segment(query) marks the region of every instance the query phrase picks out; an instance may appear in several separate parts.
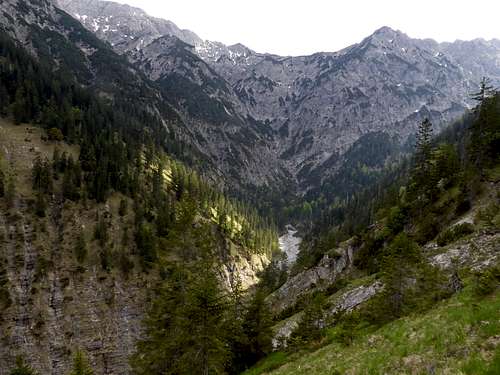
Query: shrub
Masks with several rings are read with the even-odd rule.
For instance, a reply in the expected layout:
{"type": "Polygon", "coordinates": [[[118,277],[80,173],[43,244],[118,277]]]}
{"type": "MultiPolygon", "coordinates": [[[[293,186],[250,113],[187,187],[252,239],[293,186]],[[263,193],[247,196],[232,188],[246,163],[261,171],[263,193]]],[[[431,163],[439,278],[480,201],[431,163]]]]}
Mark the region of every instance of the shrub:
{"type": "Polygon", "coordinates": [[[497,204],[491,204],[486,207],[486,208],[479,210],[476,216],[476,220],[480,222],[482,222],[488,226],[493,226],[495,225],[496,217],[500,212],[500,206],[497,204]]]}
{"type": "Polygon", "coordinates": [[[386,225],[394,235],[395,234],[399,233],[404,227],[408,219],[407,214],[404,209],[403,209],[398,206],[393,206],[390,210],[386,225]]]}
{"type": "Polygon", "coordinates": [[[450,228],[443,232],[437,237],[436,241],[439,246],[444,246],[457,240],[465,236],[474,232],[474,226],[469,223],[462,223],[450,228]]]}
{"type": "Polygon", "coordinates": [[[475,294],[479,296],[485,296],[490,294],[498,287],[500,280],[500,267],[489,269],[475,275],[474,282],[473,286],[475,294]]]}
{"type": "Polygon", "coordinates": [[[415,235],[415,240],[420,246],[434,239],[439,232],[439,225],[438,221],[434,215],[430,214],[421,219],[420,223],[417,228],[415,235]]]}
{"type": "Polygon", "coordinates": [[[50,128],[47,132],[48,138],[49,140],[54,141],[61,141],[64,139],[64,135],[62,133],[60,129],[56,128],[50,128]]]}

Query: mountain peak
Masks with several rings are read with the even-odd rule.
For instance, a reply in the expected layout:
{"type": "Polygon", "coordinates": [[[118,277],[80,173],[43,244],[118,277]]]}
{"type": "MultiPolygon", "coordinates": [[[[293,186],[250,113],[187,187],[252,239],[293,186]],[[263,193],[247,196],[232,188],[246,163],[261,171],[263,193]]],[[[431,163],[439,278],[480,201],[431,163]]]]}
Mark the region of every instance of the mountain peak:
{"type": "Polygon", "coordinates": [[[373,33],[373,35],[400,35],[404,34],[402,32],[391,28],[392,27],[386,26],[382,26],[373,33]]]}

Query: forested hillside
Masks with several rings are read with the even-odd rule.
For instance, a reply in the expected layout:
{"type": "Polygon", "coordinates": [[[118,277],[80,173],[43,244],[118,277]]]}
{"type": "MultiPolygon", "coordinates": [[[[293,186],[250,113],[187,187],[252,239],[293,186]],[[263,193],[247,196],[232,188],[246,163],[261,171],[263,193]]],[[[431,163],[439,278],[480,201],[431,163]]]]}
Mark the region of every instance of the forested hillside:
{"type": "MultiPolygon", "coordinates": [[[[255,209],[224,196],[191,169],[165,152],[145,124],[153,125],[157,122],[145,112],[135,113],[133,107],[110,105],[73,81],[71,77],[54,73],[42,60],[37,61],[3,34],[0,43],[1,138],[0,201],[2,208],[2,325],[4,334],[0,357],[3,364],[12,364],[16,354],[23,354],[27,362],[44,373],[50,369],[62,374],[69,369],[71,356],[82,350],[98,371],[129,371],[128,358],[141,331],[141,320],[146,308],[139,302],[162,301],[161,292],[178,278],[188,295],[180,295],[174,303],[180,317],[191,307],[193,318],[214,308],[198,297],[214,298],[220,312],[229,321],[238,321],[233,314],[246,312],[243,308],[230,307],[233,300],[228,293],[240,293],[257,282],[257,275],[277,250],[277,234],[273,224],[259,216],[255,209]],[[29,338],[29,347],[45,345],[49,351],[26,353],[26,345],[17,343],[23,337],[29,338]],[[93,336],[90,324],[93,320],[103,327],[99,338],[93,336]],[[132,332],[127,338],[116,333],[124,330],[132,332]],[[57,343],[52,341],[55,334],[62,338],[57,343]]],[[[205,335],[215,327],[201,325],[199,335],[205,335]]],[[[224,345],[222,356],[227,359],[230,355],[224,345]]],[[[221,329],[221,321],[213,322],[221,329]]]]}
{"type": "Polygon", "coordinates": [[[433,137],[431,121],[425,120],[420,124],[414,155],[410,161],[399,166],[397,172],[390,171],[377,189],[361,193],[343,205],[338,205],[317,224],[304,244],[291,276],[268,297],[270,303],[281,307],[275,313],[275,348],[279,351],[247,373],[252,374],[265,373],[278,367],[277,374],[367,372],[412,373],[431,368],[438,373],[492,374],[499,371],[499,352],[495,340],[500,331],[497,320],[500,256],[500,95],[483,79],[480,90],[474,97],[478,104],[474,110],[437,137],[433,137]],[[325,262],[331,262],[331,271],[325,271],[325,262]],[[321,275],[313,279],[309,269],[321,275]]]}

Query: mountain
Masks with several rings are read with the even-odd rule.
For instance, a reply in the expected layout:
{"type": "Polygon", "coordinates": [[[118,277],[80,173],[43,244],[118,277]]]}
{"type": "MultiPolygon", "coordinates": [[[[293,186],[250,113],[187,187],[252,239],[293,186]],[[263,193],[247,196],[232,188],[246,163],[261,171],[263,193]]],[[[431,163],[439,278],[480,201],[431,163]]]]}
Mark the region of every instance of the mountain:
{"type": "MultiPolygon", "coordinates": [[[[218,42],[205,41],[198,37],[188,38],[176,28],[166,34],[186,42],[181,53],[172,51],[171,43],[161,42],[158,29],[154,25],[157,20],[127,6],[100,1],[64,0],[59,5],[80,19],[89,30],[98,29],[97,36],[117,46],[118,51],[143,68],[154,79],[171,76],[173,70],[185,70],[182,75],[195,85],[205,88],[216,82],[221,89],[218,93],[213,88],[209,94],[227,104],[230,113],[234,111],[244,117],[251,117],[267,127],[270,136],[267,142],[275,153],[272,162],[276,168],[282,167],[287,171],[299,192],[316,191],[316,196],[320,194],[319,186],[323,183],[334,181],[331,177],[344,173],[344,166],[352,162],[345,155],[352,148],[367,144],[361,140],[373,133],[387,135],[386,145],[394,153],[414,135],[418,122],[427,116],[438,128],[463,114],[471,105],[470,94],[475,91],[481,78],[488,75],[496,85],[500,83],[500,42],[479,40],[439,44],[431,40],[412,39],[403,33],[385,26],[359,43],[334,53],[319,53],[309,56],[285,57],[255,52],[240,44],[228,46],[218,42]],[[144,19],[148,19],[138,33],[131,29],[119,29],[122,24],[134,24],[144,19]],[[205,74],[199,75],[201,60],[206,63],[205,74]],[[144,43],[130,43],[129,39],[140,40],[145,34],[144,43]],[[160,39],[148,43],[155,35],[160,39]],[[187,71],[195,72],[191,78],[187,71]],[[157,61],[160,55],[165,61],[157,61]]],[[[375,168],[384,165],[385,158],[375,168]]]]}
{"type": "MultiPolygon", "coordinates": [[[[215,182],[229,190],[242,193],[247,185],[278,185],[284,180],[285,173],[280,166],[272,162],[275,158],[269,145],[272,133],[258,122],[233,109],[230,94],[214,97],[212,90],[224,93],[228,90],[205,63],[197,59],[187,70],[192,74],[196,68],[203,82],[213,82],[209,89],[193,83],[176,70],[165,80],[163,76],[155,83],[145,75],[153,76],[154,72],[142,71],[114,51],[110,45],[101,41],[76,20],[47,0],[27,2],[23,0],[7,0],[0,4],[0,28],[20,43],[27,46],[33,54],[49,59],[66,74],[75,76],[81,84],[88,86],[104,97],[143,114],[155,118],[149,123],[154,123],[155,141],[160,143],[179,158],[191,164],[204,165],[200,170],[215,182]]],[[[180,58],[184,61],[189,58],[190,52],[183,53],[183,47],[177,46],[176,50],[183,54],[180,58]]]]}
{"type": "MultiPolygon", "coordinates": [[[[254,209],[221,193],[217,186],[222,171],[195,147],[202,135],[192,140],[194,121],[184,122],[182,108],[165,98],[162,89],[66,13],[46,1],[11,0],[0,3],[0,328],[2,333],[0,349],[0,374],[8,374],[17,354],[21,355],[41,373],[65,374],[70,371],[73,354],[84,347],[92,366],[99,373],[130,373],[128,359],[142,330],[141,322],[154,290],[170,272],[169,266],[181,260],[185,269],[203,257],[212,283],[221,294],[231,290],[237,278],[241,289],[252,287],[258,280],[257,276],[277,249],[277,236],[270,221],[262,219],[254,209]],[[189,166],[189,161],[205,172],[204,178],[189,166]]],[[[252,131],[245,128],[247,142],[251,142],[252,131]]]]}
{"type": "Polygon", "coordinates": [[[483,82],[472,109],[468,93],[485,73],[497,82],[498,42],[481,40],[439,44],[431,40],[416,40],[386,27],[343,51],[294,58],[258,53],[242,46],[205,41],[169,22],[152,18],[137,9],[103,2],[60,2],[87,26],[48,0],[5,0],[0,3],[0,333],[0,375],[15,373],[70,373],[124,374],[265,373],[333,373],[346,372],[405,373],[436,372],[481,374],[498,373],[498,322],[500,195],[500,94],[483,82]],[[297,234],[291,224],[281,246],[294,257],[288,259],[278,251],[278,230],[271,217],[260,216],[258,209],[274,215],[278,210],[284,223],[299,221],[297,234]],[[432,140],[432,124],[422,117],[433,118],[434,129],[465,111],[462,117],[432,140]],[[416,138],[417,150],[411,159],[399,157],[416,138]]]}
{"type": "Polygon", "coordinates": [[[203,42],[195,33],[188,30],[180,30],[173,22],[148,16],[142,9],[107,1],[85,0],[77,2],[70,0],[57,0],[56,4],[61,8],[71,14],[100,38],[108,41],[116,49],[121,52],[129,51],[136,48],[139,49],[143,46],[147,45],[156,39],[162,36],[169,35],[174,36],[192,46],[203,42]]]}

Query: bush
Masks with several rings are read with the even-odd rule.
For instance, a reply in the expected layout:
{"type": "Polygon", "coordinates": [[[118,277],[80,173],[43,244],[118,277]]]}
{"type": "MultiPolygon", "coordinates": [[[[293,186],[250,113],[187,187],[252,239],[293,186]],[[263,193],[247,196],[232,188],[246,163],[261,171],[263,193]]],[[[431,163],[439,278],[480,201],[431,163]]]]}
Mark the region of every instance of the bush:
{"type": "Polygon", "coordinates": [[[500,267],[489,269],[475,275],[474,283],[473,285],[475,294],[479,296],[485,296],[491,294],[499,286],[500,278],[500,267]]]}
{"type": "Polygon", "coordinates": [[[422,218],[417,228],[415,235],[415,241],[420,245],[425,244],[433,239],[438,235],[439,231],[439,225],[438,221],[434,215],[430,214],[422,218]]]}
{"type": "Polygon", "coordinates": [[[393,206],[390,210],[386,225],[389,229],[394,235],[402,231],[408,219],[406,210],[403,209],[398,206],[393,206]]]}
{"type": "Polygon", "coordinates": [[[54,141],[60,141],[64,140],[64,136],[61,131],[60,129],[54,128],[50,128],[47,132],[48,138],[49,140],[54,141]]]}
{"type": "Polygon", "coordinates": [[[332,339],[337,342],[345,346],[351,345],[355,338],[358,332],[358,328],[362,322],[361,314],[357,311],[353,311],[353,312],[342,315],[339,319],[337,325],[333,331],[333,335],[332,339]]]}
{"type": "Polygon", "coordinates": [[[443,232],[437,237],[436,241],[439,246],[444,246],[457,240],[465,236],[474,232],[474,226],[469,223],[462,223],[450,228],[443,232]]]}
{"type": "Polygon", "coordinates": [[[476,220],[483,223],[487,226],[494,226],[496,221],[496,219],[500,212],[500,206],[497,204],[491,204],[486,207],[486,208],[479,210],[479,211],[476,216],[476,220]]]}
{"type": "Polygon", "coordinates": [[[128,210],[128,201],[125,199],[121,199],[119,207],[119,215],[122,217],[126,215],[128,210]]]}

